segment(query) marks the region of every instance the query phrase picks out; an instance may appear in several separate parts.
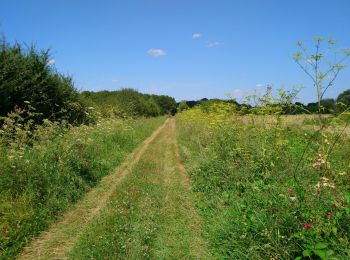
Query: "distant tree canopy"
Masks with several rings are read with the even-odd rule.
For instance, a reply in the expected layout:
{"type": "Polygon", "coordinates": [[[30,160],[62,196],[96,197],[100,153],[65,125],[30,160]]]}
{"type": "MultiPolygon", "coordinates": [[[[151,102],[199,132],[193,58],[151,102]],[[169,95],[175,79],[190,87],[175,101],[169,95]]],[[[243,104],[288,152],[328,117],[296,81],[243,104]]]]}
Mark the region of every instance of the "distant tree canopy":
{"type": "Polygon", "coordinates": [[[83,103],[96,109],[104,115],[102,116],[120,116],[124,117],[131,116],[155,116],[167,114],[174,114],[176,111],[176,102],[174,98],[168,96],[164,96],[144,94],[141,93],[136,90],[129,88],[125,88],[117,91],[103,91],[95,92],[85,91],[81,93],[80,97],[83,103]]]}
{"type": "Polygon", "coordinates": [[[340,94],[337,98],[337,103],[342,103],[348,107],[350,107],[350,89],[349,89],[347,90],[346,90],[340,94]]]}
{"type": "MultiPolygon", "coordinates": [[[[344,104],[346,107],[350,107],[350,89],[340,94],[336,100],[331,98],[326,98],[321,100],[320,105],[321,103],[321,113],[327,114],[334,113],[338,113],[344,110],[344,104]],[[343,102],[343,106],[339,105],[343,102]]],[[[236,110],[242,114],[249,113],[254,106],[247,104],[240,104],[233,100],[211,99],[204,98],[196,101],[193,100],[189,101],[181,101],[178,105],[179,111],[209,102],[228,102],[232,103],[236,105],[236,110]]],[[[312,102],[305,104],[300,102],[291,103],[282,105],[282,114],[297,114],[318,113],[318,102],[312,102]]],[[[276,106],[275,104],[271,106],[276,106]]]]}
{"type": "Polygon", "coordinates": [[[24,108],[29,104],[36,109],[37,115],[37,121],[46,118],[54,120],[65,119],[72,123],[82,123],[86,118],[85,110],[78,98],[78,93],[75,89],[71,78],[60,74],[50,64],[49,51],[38,51],[33,47],[24,49],[18,43],[11,45],[4,38],[0,42],[0,116],[5,116],[17,107],[24,108]]]}
{"type": "Polygon", "coordinates": [[[181,101],[178,106],[179,111],[183,111],[189,108],[189,106],[186,101],[181,101]]]}

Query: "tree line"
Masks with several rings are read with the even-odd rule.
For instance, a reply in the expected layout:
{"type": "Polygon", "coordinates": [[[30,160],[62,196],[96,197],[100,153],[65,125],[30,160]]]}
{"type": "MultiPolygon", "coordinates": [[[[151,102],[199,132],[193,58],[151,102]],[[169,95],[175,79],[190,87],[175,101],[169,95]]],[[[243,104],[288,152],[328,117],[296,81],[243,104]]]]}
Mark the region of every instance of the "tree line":
{"type": "MultiPolygon", "coordinates": [[[[338,114],[344,111],[350,107],[350,89],[348,89],[339,94],[336,99],[330,98],[322,99],[320,103],[321,103],[321,113],[326,114],[338,114]]],[[[235,105],[237,110],[243,113],[249,113],[256,106],[248,103],[240,103],[233,99],[223,100],[225,99],[211,99],[203,98],[199,100],[190,100],[188,101],[184,100],[178,103],[178,110],[182,111],[204,103],[223,102],[231,103],[235,105]]],[[[318,102],[311,102],[306,104],[299,102],[289,102],[291,103],[280,105],[282,104],[271,104],[271,106],[283,106],[283,114],[293,114],[318,113],[318,102]]]]}
{"type": "Polygon", "coordinates": [[[124,89],[117,91],[104,91],[96,92],[86,91],[79,93],[75,87],[71,76],[60,74],[50,60],[51,60],[49,50],[38,50],[33,46],[29,47],[24,47],[18,43],[11,44],[4,37],[0,41],[0,123],[11,113],[17,113],[17,116],[23,118],[29,118],[37,123],[41,122],[45,119],[56,121],[64,120],[71,124],[75,124],[90,123],[94,121],[94,117],[97,113],[102,116],[120,116],[125,117],[144,116],[148,117],[169,114],[174,114],[176,111],[176,102],[174,98],[162,95],[153,95],[143,94],[133,89],[124,89]]]}

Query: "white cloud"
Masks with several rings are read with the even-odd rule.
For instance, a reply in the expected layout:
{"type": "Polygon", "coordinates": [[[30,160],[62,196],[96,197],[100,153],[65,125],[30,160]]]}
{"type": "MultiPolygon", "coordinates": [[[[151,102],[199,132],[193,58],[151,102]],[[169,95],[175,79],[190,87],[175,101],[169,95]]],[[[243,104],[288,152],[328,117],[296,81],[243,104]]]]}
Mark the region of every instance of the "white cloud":
{"type": "Polygon", "coordinates": [[[54,59],[50,59],[47,63],[47,65],[51,65],[55,64],[55,60],[54,59]]]}
{"type": "Polygon", "coordinates": [[[112,79],[111,82],[114,83],[119,83],[121,81],[117,79],[112,79]]]}
{"type": "Polygon", "coordinates": [[[165,56],[168,54],[164,51],[165,50],[152,48],[147,51],[147,52],[150,56],[155,57],[160,57],[165,56]]]}
{"type": "Polygon", "coordinates": [[[265,87],[267,85],[263,83],[258,83],[257,85],[256,83],[256,87],[261,88],[261,87],[265,87]]]}
{"type": "Polygon", "coordinates": [[[195,40],[201,38],[202,34],[200,33],[195,33],[192,35],[192,39],[195,40]]]}
{"type": "Polygon", "coordinates": [[[216,47],[220,45],[221,45],[221,43],[217,41],[208,41],[207,43],[206,41],[206,46],[209,48],[216,47]]]}

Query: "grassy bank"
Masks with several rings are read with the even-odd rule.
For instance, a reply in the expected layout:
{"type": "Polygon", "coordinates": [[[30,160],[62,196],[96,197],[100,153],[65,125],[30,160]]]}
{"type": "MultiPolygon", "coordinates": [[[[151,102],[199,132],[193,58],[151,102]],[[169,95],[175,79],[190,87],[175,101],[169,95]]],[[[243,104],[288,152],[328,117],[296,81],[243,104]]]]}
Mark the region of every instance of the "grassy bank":
{"type": "Polygon", "coordinates": [[[2,139],[0,143],[0,239],[0,258],[7,259],[16,255],[30,239],[41,231],[47,229],[49,223],[70,205],[79,199],[85,192],[98,183],[101,178],[111,172],[127,155],[159,126],[164,122],[164,118],[150,118],[152,119],[124,120],[113,119],[101,122],[94,126],[80,126],[67,129],[56,124],[48,123],[40,127],[28,141],[28,135],[19,135],[14,139],[2,139]]]}
{"type": "Polygon", "coordinates": [[[350,239],[350,193],[348,184],[350,180],[350,167],[348,159],[350,155],[350,141],[344,137],[340,137],[335,133],[321,134],[295,126],[286,126],[283,122],[268,126],[257,122],[253,115],[250,121],[234,115],[234,107],[219,104],[205,110],[200,107],[185,111],[179,115],[178,133],[181,153],[192,182],[193,190],[197,196],[197,206],[203,219],[204,236],[208,240],[212,254],[219,259],[290,259],[310,256],[323,259],[348,259],[350,255],[349,243],[350,239]]]}

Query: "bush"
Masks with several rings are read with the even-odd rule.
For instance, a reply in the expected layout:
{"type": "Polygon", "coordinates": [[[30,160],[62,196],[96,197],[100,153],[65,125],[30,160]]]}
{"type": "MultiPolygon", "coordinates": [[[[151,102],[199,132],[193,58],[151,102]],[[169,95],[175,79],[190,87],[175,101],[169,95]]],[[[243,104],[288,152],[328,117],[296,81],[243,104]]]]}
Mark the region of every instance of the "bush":
{"type": "Polygon", "coordinates": [[[135,117],[142,116],[149,117],[167,114],[173,114],[176,109],[176,103],[174,99],[167,96],[163,96],[143,94],[131,88],[126,88],[116,91],[105,91],[95,92],[85,91],[81,93],[80,98],[87,106],[91,106],[95,108],[105,117],[115,116],[124,117],[135,117]]]}
{"type": "Polygon", "coordinates": [[[29,101],[31,106],[36,109],[37,115],[35,119],[36,122],[41,122],[44,118],[52,120],[57,120],[66,119],[69,123],[80,124],[88,120],[84,106],[79,102],[78,93],[75,89],[71,78],[58,73],[50,62],[50,58],[49,51],[39,51],[33,46],[29,48],[25,49],[18,44],[10,45],[4,38],[0,43],[0,116],[5,116],[16,108],[24,108],[29,101]]]}

